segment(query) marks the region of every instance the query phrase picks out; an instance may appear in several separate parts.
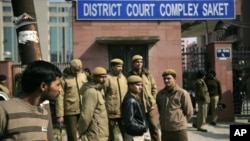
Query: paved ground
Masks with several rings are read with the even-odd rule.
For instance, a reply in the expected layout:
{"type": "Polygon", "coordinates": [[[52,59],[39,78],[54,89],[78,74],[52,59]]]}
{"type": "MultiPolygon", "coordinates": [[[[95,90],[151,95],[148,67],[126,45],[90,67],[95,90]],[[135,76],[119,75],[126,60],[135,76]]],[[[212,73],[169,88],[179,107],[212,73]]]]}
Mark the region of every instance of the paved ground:
{"type": "MultiPolygon", "coordinates": [[[[250,123],[248,123],[248,118],[236,118],[235,122],[221,122],[216,124],[218,125],[214,126],[208,125],[207,124],[206,129],[208,129],[208,132],[203,132],[197,131],[197,129],[192,127],[192,123],[190,122],[188,125],[188,133],[189,141],[229,141],[230,134],[229,133],[230,125],[232,124],[250,124],[250,123]]],[[[61,141],[60,138],[60,131],[59,129],[54,127],[54,133],[55,141],[61,141]]],[[[65,130],[63,128],[62,133],[63,141],[67,141],[66,136],[65,130]]],[[[118,133],[116,141],[121,141],[120,139],[120,135],[118,133]]],[[[146,140],[149,141],[151,140],[146,140]]]]}
{"type": "Polygon", "coordinates": [[[203,132],[197,131],[197,129],[192,127],[192,123],[189,123],[188,126],[188,133],[189,141],[229,141],[230,137],[230,125],[233,124],[249,124],[247,118],[238,118],[234,121],[236,122],[221,122],[216,124],[218,125],[215,126],[207,125],[206,128],[208,131],[209,132],[203,132]]]}

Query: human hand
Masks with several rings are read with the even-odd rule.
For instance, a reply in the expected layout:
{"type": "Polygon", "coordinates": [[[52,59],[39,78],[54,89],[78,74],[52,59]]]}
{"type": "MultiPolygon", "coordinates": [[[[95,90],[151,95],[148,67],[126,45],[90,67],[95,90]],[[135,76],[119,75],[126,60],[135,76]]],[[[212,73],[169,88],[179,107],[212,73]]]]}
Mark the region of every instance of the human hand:
{"type": "Polygon", "coordinates": [[[64,123],[64,118],[62,117],[58,117],[57,120],[58,124],[61,125],[64,123]]]}

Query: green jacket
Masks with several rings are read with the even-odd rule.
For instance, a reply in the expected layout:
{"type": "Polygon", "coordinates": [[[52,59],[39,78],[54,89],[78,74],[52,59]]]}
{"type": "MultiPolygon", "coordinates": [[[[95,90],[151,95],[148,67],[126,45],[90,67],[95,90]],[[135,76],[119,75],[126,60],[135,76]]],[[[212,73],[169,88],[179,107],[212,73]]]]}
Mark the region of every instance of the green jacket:
{"type": "Polygon", "coordinates": [[[210,97],[216,96],[220,96],[219,97],[220,100],[222,95],[221,85],[219,81],[220,80],[218,80],[215,78],[207,78],[209,79],[205,79],[207,80],[205,81],[207,85],[210,97]]]}
{"type": "Polygon", "coordinates": [[[156,102],[157,88],[156,83],[154,78],[150,72],[144,68],[142,71],[142,74],[136,74],[138,73],[134,71],[130,71],[128,74],[128,76],[133,75],[137,75],[141,77],[143,82],[143,87],[142,94],[140,96],[143,103],[144,108],[146,113],[150,111],[156,106],[156,102]]]}
{"type": "Polygon", "coordinates": [[[97,84],[93,82],[87,82],[82,88],[83,93],[82,100],[82,105],[80,117],[78,123],[78,132],[80,137],[86,141],[107,141],[108,139],[109,134],[108,123],[108,117],[106,108],[105,104],[103,86],[99,84],[97,84]]]}
{"type": "Polygon", "coordinates": [[[195,93],[196,101],[199,102],[210,103],[210,98],[207,86],[204,80],[202,79],[197,79],[195,83],[195,93]]]}
{"type": "Polygon", "coordinates": [[[114,75],[111,71],[107,76],[105,84],[105,95],[106,105],[108,112],[109,119],[110,118],[120,118],[121,116],[121,104],[125,95],[126,95],[127,91],[128,91],[127,80],[126,78],[122,73],[117,76],[118,75],[114,75]]]}
{"type": "Polygon", "coordinates": [[[85,74],[82,72],[77,75],[77,77],[72,75],[68,68],[64,71],[62,79],[62,84],[63,90],[59,96],[58,97],[56,103],[56,113],[57,117],[62,117],[65,115],[73,115],[80,114],[80,107],[81,103],[80,92],[80,88],[87,82],[87,78],[85,74]]]}

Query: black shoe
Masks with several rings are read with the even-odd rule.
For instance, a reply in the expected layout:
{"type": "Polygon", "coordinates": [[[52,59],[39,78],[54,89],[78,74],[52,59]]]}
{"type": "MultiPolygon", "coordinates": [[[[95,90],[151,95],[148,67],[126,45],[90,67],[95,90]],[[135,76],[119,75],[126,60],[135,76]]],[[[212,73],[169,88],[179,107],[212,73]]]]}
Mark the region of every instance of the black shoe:
{"type": "Polygon", "coordinates": [[[203,132],[208,132],[207,129],[204,129],[200,128],[196,130],[203,132]]]}
{"type": "Polygon", "coordinates": [[[210,122],[210,125],[216,126],[216,122],[212,122],[214,121],[210,122]]]}
{"type": "Polygon", "coordinates": [[[196,126],[193,122],[192,127],[197,128],[197,124],[196,126]]]}

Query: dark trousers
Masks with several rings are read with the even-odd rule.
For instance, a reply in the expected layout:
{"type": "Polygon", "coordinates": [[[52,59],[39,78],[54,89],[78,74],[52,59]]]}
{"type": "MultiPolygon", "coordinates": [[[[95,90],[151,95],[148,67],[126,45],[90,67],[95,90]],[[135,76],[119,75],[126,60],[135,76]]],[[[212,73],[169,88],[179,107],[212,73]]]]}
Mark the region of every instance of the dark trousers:
{"type": "Polygon", "coordinates": [[[80,115],[66,115],[68,116],[64,116],[64,122],[66,130],[67,136],[67,140],[70,141],[77,141],[77,124],[79,116],[80,115]]]}
{"type": "Polygon", "coordinates": [[[122,118],[109,118],[109,141],[115,141],[115,135],[114,130],[116,126],[116,124],[118,124],[120,132],[122,136],[123,140],[125,140],[124,138],[125,134],[125,130],[122,120],[122,118]]]}
{"type": "Polygon", "coordinates": [[[158,128],[156,122],[154,118],[155,117],[154,110],[149,111],[147,114],[146,112],[146,116],[148,121],[149,126],[149,130],[151,138],[151,141],[160,141],[159,129],[158,128]]]}
{"type": "Polygon", "coordinates": [[[163,141],[188,141],[187,130],[180,130],[178,131],[160,131],[162,132],[161,139],[163,141]]]}

